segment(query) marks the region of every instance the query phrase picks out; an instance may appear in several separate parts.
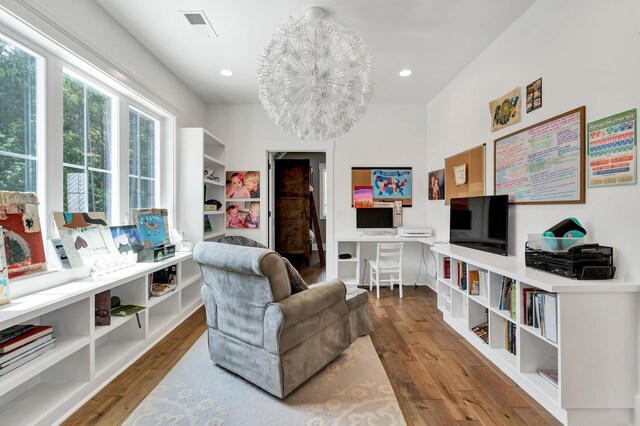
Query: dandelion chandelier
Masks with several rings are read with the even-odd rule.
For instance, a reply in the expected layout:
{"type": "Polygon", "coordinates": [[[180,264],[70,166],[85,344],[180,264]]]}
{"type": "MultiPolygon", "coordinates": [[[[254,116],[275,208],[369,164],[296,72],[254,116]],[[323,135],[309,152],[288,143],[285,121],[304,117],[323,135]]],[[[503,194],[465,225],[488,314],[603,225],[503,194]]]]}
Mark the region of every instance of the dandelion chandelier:
{"type": "Polygon", "coordinates": [[[325,18],[321,8],[311,8],[304,17],[298,19],[290,18],[290,22],[279,27],[279,31],[272,35],[259,61],[258,72],[259,89],[258,98],[270,117],[286,133],[307,140],[329,140],[348,132],[364,113],[371,96],[371,83],[369,79],[371,69],[372,55],[366,47],[362,36],[335,22],[325,18]]]}

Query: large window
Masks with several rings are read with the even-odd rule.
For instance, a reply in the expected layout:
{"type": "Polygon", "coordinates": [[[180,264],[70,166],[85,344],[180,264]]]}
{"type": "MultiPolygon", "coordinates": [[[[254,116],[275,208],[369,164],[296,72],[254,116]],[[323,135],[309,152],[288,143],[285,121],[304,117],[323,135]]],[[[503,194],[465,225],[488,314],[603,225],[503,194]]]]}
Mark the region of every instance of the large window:
{"type": "Polygon", "coordinates": [[[156,169],[159,122],[152,118],[133,108],[129,108],[129,208],[156,207],[156,169]]]}
{"type": "Polygon", "coordinates": [[[37,62],[36,57],[0,37],[0,190],[36,192],[37,174],[37,149],[36,114],[37,95],[36,88],[37,74],[37,62]]]}
{"type": "Polygon", "coordinates": [[[64,180],[63,207],[65,211],[76,212],[81,211],[106,212],[107,218],[111,219],[112,201],[112,103],[111,97],[72,77],[65,75],[63,86],[63,168],[64,180]]]}

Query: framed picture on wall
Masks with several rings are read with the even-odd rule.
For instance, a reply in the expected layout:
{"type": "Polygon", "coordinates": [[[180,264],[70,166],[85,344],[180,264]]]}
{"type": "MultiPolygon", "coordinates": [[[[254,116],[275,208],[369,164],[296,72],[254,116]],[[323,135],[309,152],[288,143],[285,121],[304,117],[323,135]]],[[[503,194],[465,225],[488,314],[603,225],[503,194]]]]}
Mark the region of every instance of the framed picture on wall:
{"type": "Polygon", "coordinates": [[[233,199],[255,199],[260,198],[260,171],[226,171],[226,188],[225,190],[226,198],[233,199]]]}
{"type": "Polygon", "coordinates": [[[443,200],[445,197],[445,169],[440,169],[428,173],[428,200],[443,200]]]}
{"type": "Polygon", "coordinates": [[[225,221],[227,229],[242,229],[246,228],[251,229],[256,229],[260,228],[260,201],[227,201],[226,206],[226,212],[225,221]]]}
{"type": "Polygon", "coordinates": [[[352,199],[352,206],[354,206],[354,196],[356,188],[370,186],[373,193],[373,202],[385,202],[402,201],[403,207],[412,207],[412,167],[377,168],[371,167],[352,167],[352,185],[351,189],[352,199]]]}

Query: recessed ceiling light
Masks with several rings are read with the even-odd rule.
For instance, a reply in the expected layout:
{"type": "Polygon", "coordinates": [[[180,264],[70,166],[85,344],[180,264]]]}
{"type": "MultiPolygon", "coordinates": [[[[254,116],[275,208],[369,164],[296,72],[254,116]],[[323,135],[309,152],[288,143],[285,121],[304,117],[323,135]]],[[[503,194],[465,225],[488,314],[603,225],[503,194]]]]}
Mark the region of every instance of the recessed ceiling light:
{"type": "Polygon", "coordinates": [[[226,69],[222,69],[220,72],[220,74],[226,77],[229,77],[233,75],[233,72],[230,70],[226,69]]]}
{"type": "Polygon", "coordinates": [[[404,77],[410,76],[412,73],[412,71],[408,69],[404,69],[399,72],[399,76],[404,77]]]}

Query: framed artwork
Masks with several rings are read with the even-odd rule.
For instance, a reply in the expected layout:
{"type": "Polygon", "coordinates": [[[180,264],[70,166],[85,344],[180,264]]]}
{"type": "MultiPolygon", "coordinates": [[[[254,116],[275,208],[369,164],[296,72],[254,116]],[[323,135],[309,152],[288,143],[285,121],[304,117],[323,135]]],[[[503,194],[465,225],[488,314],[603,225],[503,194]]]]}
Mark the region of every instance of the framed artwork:
{"type": "Polygon", "coordinates": [[[531,112],[536,109],[540,108],[542,105],[542,78],[539,79],[526,86],[526,111],[527,113],[531,112]]]}
{"type": "Polygon", "coordinates": [[[489,103],[489,108],[492,119],[491,124],[491,132],[493,132],[512,125],[519,122],[521,117],[520,111],[521,107],[520,94],[520,88],[516,87],[515,89],[504,95],[494,100],[489,103]]]}
{"type": "Polygon", "coordinates": [[[114,226],[110,227],[111,234],[117,249],[119,253],[123,254],[132,253],[136,253],[144,248],[142,238],[136,226],[134,225],[124,225],[122,226],[114,226]]]}
{"type": "Polygon", "coordinates": [[[428,173],[428,200],[443,200],[445,197],[445,169],[440,169],[428,173]]]}
{"type": "Polygon", "coordinates": [[[0,191],[0,227],[2,227],[2,238],[4,246],[9,279],[20,276],[45,271],[47,267],[38,209],[38,203],[37,196],[33,193],[0,191]]]}
{"type": "Polygon", "coordinates": [[[260,172],[256,171],[226,171],[226,186],[225,188],[226,198],[233,199],[255,199],[260,198],[260,172]]]}
{"type": "Polygon", "coordinates": [[[355,196],[357,187],[371,187],[373,199],[373,202],[385,202],[402,201],[403,207],[412,207],[412,167],[406,167],[385,168],[363,167],[352,167],[352,206],[355,206],[355,196]]]}
{"type": "Polygon", "coordinates": [[[509,202],[513,204],[555,204],[584,203],[585,197],[585,107],[583,106],[494,140],[494,195],[509,195],[509,202]]]}
{"type": "Polygon", "coordinates": [[[96,259],[106,256],[117,255],[118,251],[116,247],[107,223],[105,212],[53,212],[53,216],[64,248],[70,263],[72,267],[87,266],[92,266],[96,259]]]}
{"type": "Polygon", "coordinates": [[[227,201],[226,206],[226,212],[225,221],[227,229],[244,229],[242,228],[257,229],[260,227],[260,201],[227,201]]]}
{"type": "Polygon", "coordinates": [[[356,186],[354,189],[354,208],[373,208],[373,186],[356,186]]]}
{"type": "Polygon", "coordinates": [[[132,209],[132,215],[133,223],[137,228],[142,240],[144,247],[149,247],[158,246],[170,243],[168,223],[168,214],[167,209],[159,208],[141,208],[137,209],[132,209]]]}

